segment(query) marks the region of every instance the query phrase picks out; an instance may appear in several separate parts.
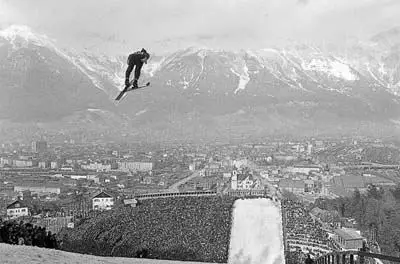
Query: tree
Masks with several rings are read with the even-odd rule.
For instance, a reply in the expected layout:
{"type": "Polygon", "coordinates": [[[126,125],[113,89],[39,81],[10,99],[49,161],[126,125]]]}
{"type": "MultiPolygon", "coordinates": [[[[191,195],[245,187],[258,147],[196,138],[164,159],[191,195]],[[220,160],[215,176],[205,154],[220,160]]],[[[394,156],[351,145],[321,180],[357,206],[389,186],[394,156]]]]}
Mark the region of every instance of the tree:
{"type": "Polygon", "coordinates": [[[385,191],[382,196],[382,206],[385,212],[386,212],[389,214],[393,214],[395,210],[396,204],[396,200],[391,191],[385,191]]]}
{"type": "Polygon", "coordinates": [[[371,197],[375,199],[379,199],[380,197],[378,189],[376,186],[371,184],[371,185],[368,186],[368,190],[367,195],[369,197],[371,197]]]}
{"type": "Polygon", "coordinates": [[[399,183],[393,191],[392,189],[392,193],[396,200],[400,201],[400,185],[399,183]]]}
{"type": "Polygon", "coordinates": [[[298,198],[294,193],[284,190],[282,193],[283,198],[289,200],[293,201],[297,201],[299,200],[298,198]]]}
{"type": "Polygon", "coordinates": [[[355,218],[359,224],[361,230],[377,232],[377,239],[384,254],[395,255],[400,251],[400,185],[393,190],[385,190],[376,188],[376,186],[371,186],[366,194],[362,194],[356,190],[351,198],[329,199],[318,199],[313,205],[328,210],[334,208],[343,215],[355,218]]]}

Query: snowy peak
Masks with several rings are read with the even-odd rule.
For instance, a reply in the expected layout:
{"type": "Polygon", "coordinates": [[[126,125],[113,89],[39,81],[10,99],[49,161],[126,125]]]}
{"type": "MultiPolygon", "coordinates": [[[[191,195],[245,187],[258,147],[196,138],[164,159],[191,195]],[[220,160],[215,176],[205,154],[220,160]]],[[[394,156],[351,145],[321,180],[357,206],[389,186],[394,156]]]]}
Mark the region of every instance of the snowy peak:
{"type": "MultiPolygon", "coordinates": [[[[123,62],[117,58],[103,55],[96,55],[84,52],[84,53],[79,54],[61,49],[54,43],[56,42],[45,35],[36,33],[29,27],[22,25],[14,25],[0,31],[0,40],[4,39],[6,49],[8,47],[7,56],[14,56],[15,51],[17,53],[22,49],[29,49],[29,54],[40,57],[43,62],[50,63],[57,57],[61,58],[69,64],[71,68],[80,72],[88,78],[94,86],[110,95],[115,93],[116,87],[120,87],[123,82],[123,62]]],[[[29,60],[26,55],[20,59],[29,60]]],[[[52,67],[57,71],[57,65],[52,67]]]]}
{"type": "MultiPolygon", "coordinates": [[[[163,85],[184,90],[190,90],[211,95],[218,93],[236,95],[244,92],[251,93],[255,90],[260,91],[278,87],[284,87],[305,92],[316,92],[319,88],[348,95],[352,89],[365,89],[366,83],[374,87],[384,88],[395,95],[400,95],[400,50],[393,46],[389,49],[384,49],[372,41],[363,43],[355,43],[356,47],[344,53],[331,49],[306,44],[298,43],[282,48],[272,47],[258,50],[234,51],[219,50],[202,47],[190,47],[164,57],[152,57],[147,65],[143,66],[143,79],[159,80],[163,85]]],[[[43,35],[36,33],[26,26],[15,25],[0,31],[0,36],[13,46],[8,46],[10,53],[21,47],[26,47],[31,44],[48,48],[67,61],[74,67],[87,76],[96,87],[105,92],[111,97],[117,90],[122,89],[126,67],[126,58],[128,54],[120,57],[112,57],[85,52],[79,54],[61,50],[56,46],[54,41],[43,35]]],[[[399,37],[399,29],[394,29],[383,33],[393,44],[399,37]]]]}
{"type": "Polygon", "coordinates": [[[172,135],[201,134],[205,131],[217,130],[218,134],[225,135],[229,126],[229,133],[257,131],[262,134],[288,129],[295,131],[325,127],[328,131],[346,129],[349,124],[359,125],[358,121],[399,120],[400,99],[394,95],[399,95],[400,61],[395,52],[384,53],[374,45],[358,47],[357,52],[349,50],[348,54],[306,45],[297,45],[291,47],[241,51],[227,51],[193,47],[162,57],[152,56],[148,64],[143,66],[140,82],[151,81],[152,87],[138,92],[116,106],[113,99],[123,87],[127,56],[112,57],[88,52],[78,53],[61,50],[45,36],[34,34],[28,27],[14,27],[0,32],[0,55],[7,59],[0,59],[1,74],[0,82],[0,115],[11,119],[28,120],[39,117],[46,121],[51,112],[53,121],[77,113],[68,122],[82,124],[97,123],[114,128],[126,121],[123,126],[127,131],[155,123],[152,129],[161,131],[154,134],[157,138],[166,135],[161,130],[165,128],[172,135]],[[15,96],[15,91],[19,92],[24,99],[14,103],[9,96],[15,96]],[[14,50],[10,44],[29,43],[25,47],[14,50]],[[119,120],[113,113],[122,114],[126,119],[119,120]],[[36,93],[27,95],[34,88],[36,93]],[[343,127],[337,126],[342,121],[343,127]],[[31,74],[33,68],[36,74],[31,74]]]}
{"type": "Polygon", "coordinates": [[[49,38],[45,35],[39,34],[34,33],[30,28],[24,25],[13,25],[0,31],[0,37],[6,40],[12,45],[14,49],[18,48],[22,46],[25,46],[31,43],[38,46],[47,46],[54,47],[54,41],[49,38]]]}
{"type": "Polygon", "coordinates": [[[269,86],[278,87],[287,87],[291,89],[314,93],[321,89],[350,96],[353,90],[358,93],[368,93],[378,88],[389,92],[395,95],[399,95],[400,87],[399,79],[400,59],[393,52],[383,57],[369,55],[369,50],[377,47],[373,46],[363,45],[355,52],[348,50],[344,52],[305,44],[301,45],[297,44],[280,49],[276,48],[269,48],[236,52],[193,47],[178,51],[157,61],[152,65],[145,65],[144,70],[150,77],[159,79],[167,86],[185,90],[192,88],[199,93],[216,94],[239,94],[244,91],[254,95],[254,89],[260,91],[267,90],[269,86]]]}
{"type": "Polygon", "coordinates": [[[337,59],[333,58],[329,59],[325,58],[312,58],[309,62],[302,61],[302,68],[307,71],[313,71],[327,74],[329,76],[338,78],[343,80],[350,81],[355,81],[359,79],[358,77],[348,64],[337,59]]]}
{"type": "Polygon", "coordinates": [[[125,64],[123,58],[109,57],[103,54],[101,55],[95,55],[88,52],[85,52],[80,54],[69,54],[70,61],[82,72],[90,79],[95,86],[110,95],[116,92],[116,88],[120,88],[124,81],[124,70],[125,64]]]}
{"type": "Polygon", "coordinates": [[[220,50],[216,50],[204,48],[191,47],[187,49],[178,51],[164,58],[158,66],[156,77],[158,77],[164,81],[166,85],[185,90],[192,88],[197,94],[204,93],[210,95],[217,93],[221,93],[232,92],[236,94],[239,90],[244,90],[250,79],[249,72],[245,59],[237,53],[220,50]]]}

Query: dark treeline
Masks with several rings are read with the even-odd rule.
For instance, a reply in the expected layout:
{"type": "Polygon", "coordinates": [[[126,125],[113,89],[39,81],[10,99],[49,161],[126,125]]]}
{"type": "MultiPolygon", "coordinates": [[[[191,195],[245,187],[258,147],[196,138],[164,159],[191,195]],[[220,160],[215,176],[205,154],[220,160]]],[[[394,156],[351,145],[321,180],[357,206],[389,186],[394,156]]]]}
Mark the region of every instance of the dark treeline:
{"type": "Polygon", "coordinates": [[[25,223],[22,221],[19,222],[15,221],[6,221],[0,223],[0,242],[5,243],[17,245],[25,245],[42,247],[51,248],[58,248],[57,242],[55,234],[52,234],[50,231],[46,232],[46,228],[34,225],[30,223],[25,223]]]}
{"type": "Polygon", "coordinates": [[[339,212],[340,216],[345,217],[354,218],[357,222],[358,228],[365,234],[375,233],[378,242],[381,248],[382,253],[395,256],[398,256],[400,251],[400,184],[396,188],[388,189],[378,188],[374,186],[370,186],[367,192],[362,194],[357,190],[353,193],[352,197],[342,197],[334,199],[318,199],[313,206],[328,210],[335,210],[339,212]]]}

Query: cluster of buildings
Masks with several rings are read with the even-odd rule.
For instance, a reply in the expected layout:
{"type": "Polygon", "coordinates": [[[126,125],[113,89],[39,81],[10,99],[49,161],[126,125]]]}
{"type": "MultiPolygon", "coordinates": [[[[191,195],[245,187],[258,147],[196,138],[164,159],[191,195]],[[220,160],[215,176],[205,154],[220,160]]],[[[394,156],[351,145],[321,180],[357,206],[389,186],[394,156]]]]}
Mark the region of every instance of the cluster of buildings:
{"type": "MultiPolygon", "coordinates": [[[[395,186],[398,182],[395,177],[389,177],[390,170],[381,169],[363,170],[348,170],[342,167],[328,168],[323,164],[300,164],[302,165],[284,166],[271,165],[269,166],[261,166],[259,174],[263,179],[282,191],[290,192],[302,196],[306,196],[312,200],[320,197],[333,198],[344,196],[351,196],[354,191],[358,189],[361,193],[365,192],[373,185],[379,188],[391,187],[395,186]]],[[[395,170],[392,170],[395,176],[395,170]]]]}
{"type": "Polygon", "coordinates": [[[377,170],[369,171],[350,171],[340,166],[329,166],[315,158],[317,153],[323,152],[332,147],[336,149],[336,143],[313,140],[303,142],[289,142],[275,141],[259,144],[204,146],[177,146],[135,151],[105,146],[78,146],[54,147],[43,141],[34,142],[29,153],[15,151],[0,153],[0,201],[4,208],[8,205],[6,214],[12,217],[28,213],[22,206],[24,201],[18,200],[25,192],[29,192],[40,200],[59,202],[72,196],[76,190],[86,189],[91,194],[86,197],[88,201],[85,206],[92,210],[107,210],[115,205],[116,197],[141,193],[167,192],[171,185],[185,178],[190,177],[177,187],[178,191],[216,191],[220,192],[265,190],[267,186],[283,191],[291,192],[308,199],[315,199],[319,197],[336,197],[351,194],[353,190],[366,191],[371,184],[378,186],[393,186],[395,182],[377,170]],[[196,177],[189,176],[198,173],[196,177]],[[13,203],[19,201],[19,205],[13,203]]]}
{"type": "MultiPolygon", "coordinates": [[[[6,208],[6,217],[12,219],[20,217],[28,216],[32,216],[32,211],[29,205],[29,202],[25,202],[24,200],[19,199],[9,204],[6,208]]],[[[98,210],[110,210],[114,207],[115,199],[112,195],[104,191],[102,191],[94,195],[91,199],[91,209],[95,211],[98,210]]]]}
{"type": "Polygon", "coordinates": [[[262,187],[261,179],[258,178],[253,175],[250,171],[243,169],[236,169],[232,171],[231,182],[231,189],[234,190],[243,190],[260,189],[264,189],[263,185],[262,187]]]}
{"type": "Polygon", "coordinates": [[[120,159],[118,160],[116,159],[111,161],[109,160],[101,162],[97,161],[93,161],[75,160],[68,159],[64,161],[56,161],[42,160],[42,158],[35,157],[32,155],[20,155],[16,156],[14,155],[12,156],[4,157],[0,157],[0,167],[7,168],[32,168],[49,169],[67,171],[73,171],[77,167],[83,170],[87,170],[101,172],[120,171],[124,172],[137,171],[152,171],[153,167],[153,162],[145,161],[140,161],[120,159]]]}

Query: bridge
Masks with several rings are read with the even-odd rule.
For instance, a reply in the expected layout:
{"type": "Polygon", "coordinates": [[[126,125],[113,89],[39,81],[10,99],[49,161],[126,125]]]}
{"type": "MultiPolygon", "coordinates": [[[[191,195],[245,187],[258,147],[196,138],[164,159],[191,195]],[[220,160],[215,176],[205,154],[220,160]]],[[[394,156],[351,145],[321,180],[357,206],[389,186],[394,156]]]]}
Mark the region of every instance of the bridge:
{"type": "Polygon", "coordinates": [[[151,193],[136,195],[131,198],[133,198],[138,200],[142,200],[159,198],[176,197],[195,196],[216,196],[218,192],[214,191],[194,191],[192,192],[175,192],[155,193],[151,193]]]}
{"type": "Polygon", "coordinates": [[[342,166],[342,168],[347,169],[362,169],[366,170],[381,169],[389,169],[400,170],[400,164],[390,164],[384,165],[386,164],[368,163],[361,163],[363,164],[352,165],[348,165],[342,166]]]}
{"type": "Polygon", "coordinates": [[[150,193],[134,195],[132,198],[134,199],[141,200],[161,198],[174,197],[200,196],[215,196],[219,195],[239,197],[247,197],[251,196],[256,197],[268,197],[267,190],[263,189],[251,189],[247,190],[230,190],[225,193],[221,193],[216,191],[198,191],[180,192],[176,192],[154,193],[150,193]]]}

